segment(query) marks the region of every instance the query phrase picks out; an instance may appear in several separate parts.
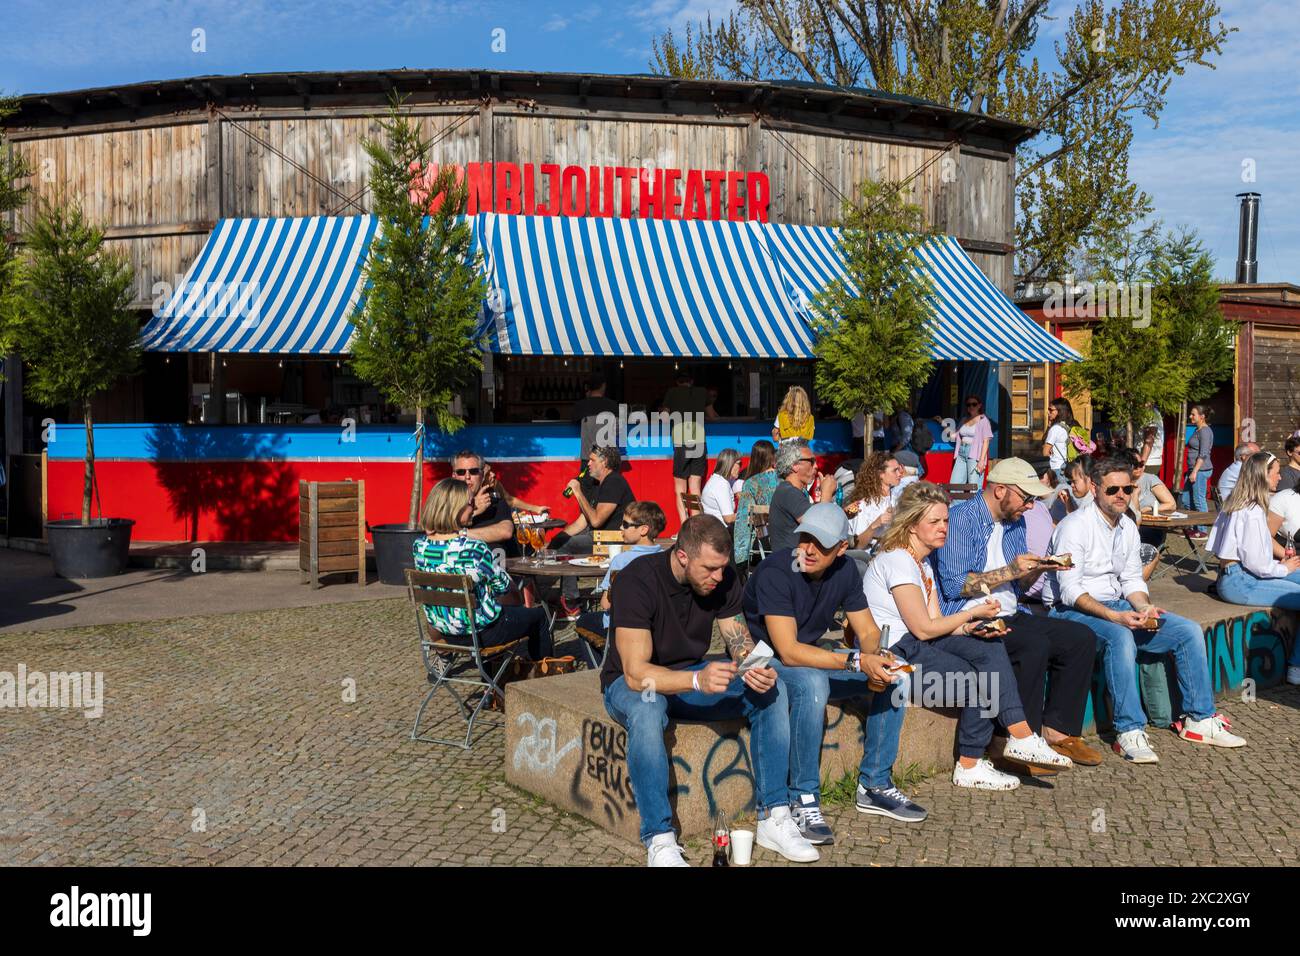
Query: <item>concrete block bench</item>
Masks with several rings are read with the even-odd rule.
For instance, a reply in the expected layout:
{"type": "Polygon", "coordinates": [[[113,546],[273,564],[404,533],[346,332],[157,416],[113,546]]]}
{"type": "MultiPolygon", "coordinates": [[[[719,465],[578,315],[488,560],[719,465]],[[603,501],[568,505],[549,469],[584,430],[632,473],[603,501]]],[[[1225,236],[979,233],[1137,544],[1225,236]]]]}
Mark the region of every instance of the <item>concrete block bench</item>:
{"type": "MultiPolygon", "coordinates": [[[[639,820],[626,762],[626,731],[606,713],[594,670],[509,684],[506,693],[506,780],[634,842],[638,840],[639,820]]],[[[753,808],[753,776],[747,724],[737,721],[708,723],[670,721],[666,734],[671,762],[670,794],[675,824],[685,837],[707,834],[718,811],[730,817],[753,808]]],[[[915,764],[927,771],[948,770],[953,762],[956,719],[951,713],[909,707],[904,722],[896,770],[915,764]]],[[[835,780],[857,768],[862,754],[862,713],[830,703],[822,752],[821,778],[835,780]]]]}

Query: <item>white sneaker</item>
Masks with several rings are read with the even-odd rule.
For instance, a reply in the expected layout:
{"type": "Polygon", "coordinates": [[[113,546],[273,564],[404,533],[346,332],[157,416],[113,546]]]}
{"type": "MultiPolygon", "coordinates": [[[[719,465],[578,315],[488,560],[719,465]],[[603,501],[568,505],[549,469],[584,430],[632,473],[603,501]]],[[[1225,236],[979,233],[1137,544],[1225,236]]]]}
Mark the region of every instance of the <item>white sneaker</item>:
{"type": "Polygon", "coordinates": [[[1054,751],[1040,735],[1031,733],[1028,737],[1020,739],[1009,737],[1002,756],[1006,759],[1021,764],[1048,769],[1065,769],[1073,766],[1073,762],[1069,757],[1054,751]]]}
{"type": "Polygon", "coordinates": [[[820,855],[816,847],[801,835],[793,819],[788,806],[779,806],[772,809],[768,817],[758,822],[755,841],[759,846],[776,852],[792,862],[813,862],[819,859],[820,855]]]}
{"type": "Polygon", "coordinates": [[[1136,763],[1158,763],[1159,757],[1151,747],[1146,731],[1139,729],[1120,733],[1112,748],[1126,760],[1136,763]]]}
{"type": "Polygon", "coordinates": [[[647,867],[688,867],[689,865],[684,858],[680,847],[677,843],[674,832],[668,832],[655,835],[652,839],[647,850],[647,867]]]}
{"type": "Polygon", "coordinates": [[[1286,683],[1293,685],[1300,685],[1300,666],[1289,666],[1286,675],[1286,683]]]}
{"type": "Polygon", "coordinates": [[[1199,720],[1185,720],[1179,735],[1184,740],[1216,746],[1234,748],[1246,746],[1245,739],[1230,732],[1225,725],[1223,718],[1216,714],[1211,717],[1199,720]]]}
{"type": "Polygon", "coordinates": [[[1021,783],[1015,776],[998,771],[988,759],[979,758],[974,767],[967,769],[959,761],[955,764],[952,779],[954,785],[968,788],[1003,791],[1017,789],[1021,783]]]}

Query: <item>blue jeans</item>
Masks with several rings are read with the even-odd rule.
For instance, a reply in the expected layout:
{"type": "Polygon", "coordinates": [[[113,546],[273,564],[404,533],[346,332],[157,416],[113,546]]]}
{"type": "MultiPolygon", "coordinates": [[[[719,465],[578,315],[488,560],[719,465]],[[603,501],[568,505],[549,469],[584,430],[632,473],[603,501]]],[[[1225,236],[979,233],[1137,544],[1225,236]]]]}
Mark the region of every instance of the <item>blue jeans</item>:
{"type": "MultiPolygon", "coordinates": [[[[777,670],[788,697],[790,713],[789,803],[796,804],[802,794],[820,794],[820,757],[825,727],[825,709],[828,701],[841,701],[868,695],[866,674],[844,671],[785,665],[774,659],[771,666],[777,670]]],[[[868,741],[864,741],[864,754],[860,771],[861,779],[867,776],[868,755],[874,752],[868,741]]],[[[893,735],[893,753],[897,752],[897,729],[901,727],[902,708],[898,708],[897,726],[893,735]]],[[[886,778],[893,760],[884,767],[886,778]]],[[[871,727],[868,721],[867,737],[871,737],[871,727]]]]}
{"type": "Polygon", "coordinates": [[[983,474],[977,471],[977,460],[967,457],[964,453],[965,445],[955,457],[950,482],[952,484],[973,484],[979,487],[983,488],[983,474]]]}
{"type": "MultiPolygon", "coordinates": [[[[957,730],[958,753],[962,756],[974,758],[982,757],[994,734],[991,701],[972,699],[966,688],[978,686],[980,666],[968,658],[979,658],[983,664],[991,663],[972,648],[953,645],[966,652],[961,656],[938,644],[951,638],[921,641],[906,633],[890,650],[915,666],[910,685],[900,689],[896,684],[888,694],[876,694],[871,707],[890,708],[899,712],[895,718],[901,728],[902,710],[910,692],[915,700],[916,687],[920,689],[921,702],[924,706],[959,707],[957,730]]],[[[892,749],[879,755],[874,747],[867,751],[874,761],[872,782],[863,781],[864,786],[890,786],[888,771],[896,758],[899,735],[895,731],[891,741],[885,739],[892,749]]],[[[1006,679],[999,677],[999,692],[1008,687],[1016,694],[1014,674],[1006,679]]],[[[998,641],[997,646],[1009,674],[1011,669],[1004,649],[998,641]]],[[[868,744],[873,740],[872,722],[869,717],[867,730],[868,744]]],[[[992,646],[992,642],[970,638],[967,640],[992,646]]],[[[882,736],[889,726],[881,723],[882,736]]]]}
{"type": "MultiPolygon", "coordinates": [[[[790,746],[789,709],[785,689],[780,682],[765,694],[757,694],[737,676],[724,694],[712,695],[692,691],[670,695],[632,691],[621,674],[603,693],[607,713],[627,730],[627,759],[628,771],[641,821],[640,838],[646,845],[658,834],[673,832],[669,796],[669,760],[663,736],[670,718],[703,721],[729,720],[743,717],[750,723],[750,751],[753,764],[756,808],[760,819],[764,819],[773,807],[787,806],[787,781],[790,746]]],[[[687,670],[701,670],[708,662],[702,661],[687,670]]]]}
{"type": "MultiPolygon", "coordinates": [[[[1220,575],[1217,586],[1220,598],[1230,603],[1300,610],[1300,569],[1283,578],[1259,578],[1247,571],[1238,561],[1229,565],[1220,575]]],[[[1292,666],[1300,666],[1300,640],[1297,640],[1288,664],[1292,666]]]]}
{"type": "MultiPolygon", "coordinates": [[[[1156,631],[1136,630],[1069,608],[1053,607],[1051,615],[1085,624],[1097,635],[1106,681],[1114,705],[1114,729],[1119,733],[1146,728],[1148,721],[1140,699],[1136,655],[1138,650],[1156,654],[1173,653],[1185,714],[1192,719],[1204,719],[1215,714],[1214,701],[1204,635],[1201,625],[1171,613],[1161,615],[1162,624],[1156,631]]],[[[1108,609],[1125,611],[1134,609],[1127,600],[1101,601],[1108,609]]]]}
{"type": "MultiPolygon", "coordinates": [[[[1210,472],[1204,469],[1198,472],[1194,484],[1190,479],[1190,471],[1184,480],[1184,487],[1179,496],[1180,507],[1192,511],[1204,512],[1208,509],[1207,492],[1210,476],[1210,472]]],[[[1204,526],[1199,526],[1196,530],[1203,531],[1209,530],[1204,526]]]]}

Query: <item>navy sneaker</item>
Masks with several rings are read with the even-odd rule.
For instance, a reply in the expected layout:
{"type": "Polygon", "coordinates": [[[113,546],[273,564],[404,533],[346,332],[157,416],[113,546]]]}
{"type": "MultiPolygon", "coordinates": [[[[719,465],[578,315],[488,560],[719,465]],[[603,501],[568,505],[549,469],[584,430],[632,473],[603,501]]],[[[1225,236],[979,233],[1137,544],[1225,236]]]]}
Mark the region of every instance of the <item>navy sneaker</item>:
{"type": "Polygon", "coordinates": [[[881,815],[902,822],[922,822],[928,815],[928,811],[911,801],[897,787],[879,788],[865,788],[859,784],[856,794],[856,807],[859,812],[881,815]]]}
{"type": "Polygon", "coordinates": [[[799,802],[791,804],[790,808],[792,817],[799,830],[800,835],[810,843],[816,845],[829,845],[834,843],[834,835],[822,813],[817,795],[811,794],[801,794],[799,802]]]}

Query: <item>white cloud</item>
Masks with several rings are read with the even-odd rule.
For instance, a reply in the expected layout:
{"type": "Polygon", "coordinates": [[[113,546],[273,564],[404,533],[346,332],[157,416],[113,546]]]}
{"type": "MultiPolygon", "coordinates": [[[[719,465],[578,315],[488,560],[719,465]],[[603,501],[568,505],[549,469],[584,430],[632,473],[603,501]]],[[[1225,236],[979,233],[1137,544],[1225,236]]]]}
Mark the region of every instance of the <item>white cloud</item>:
{"type": "Polygon", "coordinates": [[[569,21],[557,14],[553,14],[551,18],[543,25],[542,30],[548,32],[553,32],[565,30],[569,21]]]}

